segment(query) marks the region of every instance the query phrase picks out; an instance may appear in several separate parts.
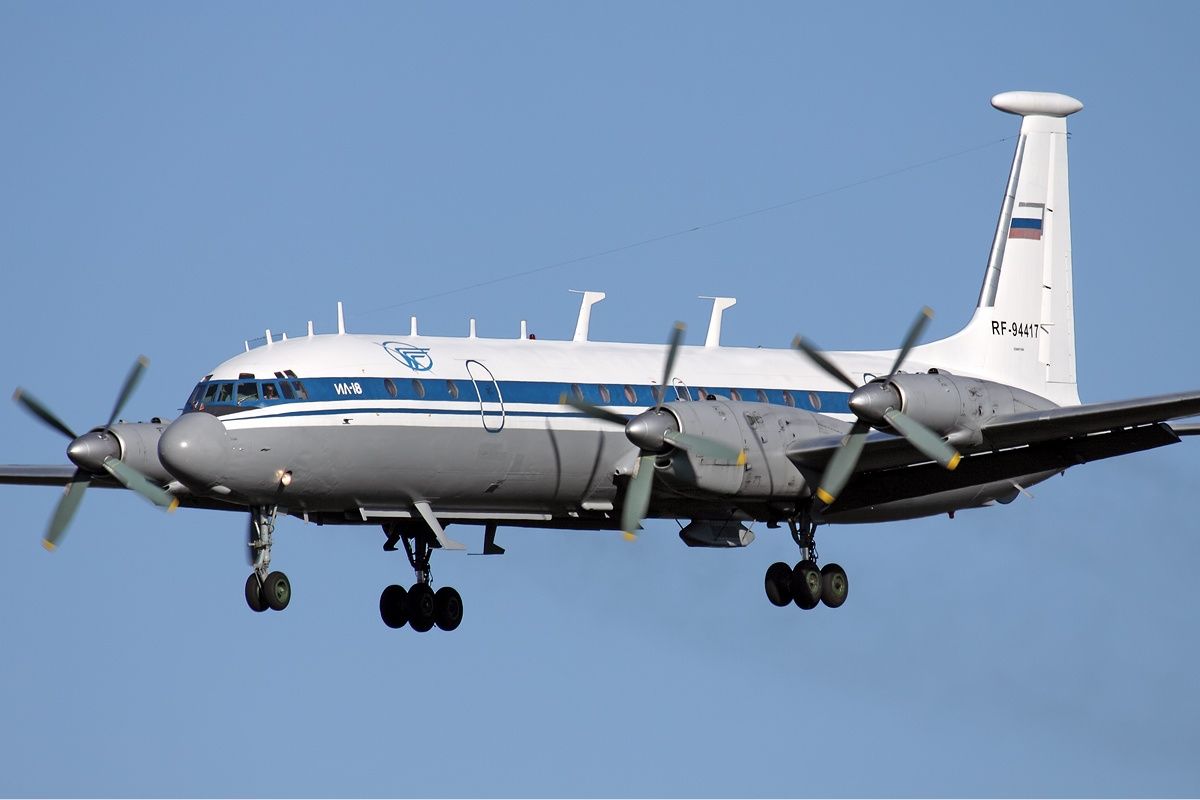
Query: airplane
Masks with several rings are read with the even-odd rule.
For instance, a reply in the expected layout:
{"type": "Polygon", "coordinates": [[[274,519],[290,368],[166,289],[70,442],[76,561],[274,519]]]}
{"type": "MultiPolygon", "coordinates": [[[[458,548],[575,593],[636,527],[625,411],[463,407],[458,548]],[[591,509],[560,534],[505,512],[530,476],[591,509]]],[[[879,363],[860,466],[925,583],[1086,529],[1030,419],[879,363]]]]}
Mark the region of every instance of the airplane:
{"type": "Polygon", "coordinates": [[[106,423],[80,435],[24,389],[16,390],[17,403],[69,439],[67,466],[0,466],[0,483],[61,486],[64,491],[43,538],[48,550],[57,547],[89,486],[129,489],[163,508],[188,507],[248,514],[246,602],[254,612],[287,608],[293,591],[288,577],[271,566],[278,514],[321,525],[379,525],[385,551],[404,550],[416,582],[382,589],[381,620],[391,628],[456,630],[463,618],[463,598],[449,585],[434,590],[430,566],[433,551],[466,549],[446,532],[451,525],[484,526],[484,553],[498,556],[497,526],[623,531],[631,538],[647,518],[687,519],[679,535],[689,547],[745,547],[755,539],[749,524],[785,525],[800,552],[797,564],[772,563],[763,577],[767,600],[777,607],[840,607],[848,598],[849,580],[841,565],[819,562],[815,536],[819,526],[909,519],[1010,502],[1029,487],[1079,464],[1173,444],[1200,431],[1200,424],[1171,422],[1200,414],[1200,391],[1082,405],[1076,375],[1066,121],[1083,103],[1063,94],[1019,91],[993,96],[992,106],[1022,120],[975,312],[964,328],[946,339],[919,344],[931,312],[922,310],[896,350],[824,352],[803,337],[778,350],[720,346],[721,319],[733,298],[715,298],[705,345],[684,347],[681,323],[663,345],[589,341],[590,311],[604,293],[584,292],[574,336],[570,341],[518,338],[434,337],[419,335],[415,316],[408,334],[350,334],[339,302],[336,333],[266,337],[202,376],[175,420],[118,421],[147,364],[141,357],[128,375],[106,423]]]}

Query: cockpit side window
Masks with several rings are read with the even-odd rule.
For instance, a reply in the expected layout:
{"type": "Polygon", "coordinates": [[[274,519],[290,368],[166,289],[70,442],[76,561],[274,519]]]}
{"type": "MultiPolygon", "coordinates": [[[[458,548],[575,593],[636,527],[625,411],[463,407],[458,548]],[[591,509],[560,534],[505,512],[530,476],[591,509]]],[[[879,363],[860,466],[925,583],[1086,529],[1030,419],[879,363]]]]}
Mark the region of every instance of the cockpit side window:
{"type": "Polygon", "coordinates": [[[203,395],[203,402],[207,403],[211,403],[215,400],[220,384],[216,383],[209,383],[203,395]]]}
{"type": "Polygon", "coordinates": [[[264,382],[262,385],[262,396],[264,401],[275,401],[279,400],[279,392],[276,384],[272,382],[264,382]]]}
{"type": "Polygon", "coordinates": [[[245,402],[255,401],[259,399],[259,388],[257,382],[250,381],[238,384],[238,391],[237,402],[239,405],[245,402]]]}
{"type": "Polygon", "coordinates": [[[284,398],[290,400],[295,398],[295,394],[290,383],[286,380],[280,382],[280,387],[284,398]]]}
{"type": "Polygon", "coordinates": [[[231,383],[219,383],[219,388],[215,402],[219,404],[225,404],[232,403],[233,392],[231,383]]]}
{"type": "Polygon", "coordinates": [[[308,395],[301,381],[295,379],[292,383],[297,399],[306,400],[308,399],[308,395]]]}

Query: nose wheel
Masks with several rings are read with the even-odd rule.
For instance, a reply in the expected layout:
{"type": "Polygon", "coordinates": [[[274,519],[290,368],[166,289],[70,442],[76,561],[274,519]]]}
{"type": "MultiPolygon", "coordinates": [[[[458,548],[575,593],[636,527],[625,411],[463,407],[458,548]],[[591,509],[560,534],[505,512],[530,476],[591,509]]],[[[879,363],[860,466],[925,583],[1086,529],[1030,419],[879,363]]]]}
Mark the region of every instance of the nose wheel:
{"type": "Polygon", "coordinates": [[[385,625],[396,630],[407,625],[417,632],[427,632],[436,627],[445,631],[455,630],[461,623],[463,616],[463,603],[458,591],[446,585],[434,591],[431,584],[430,557],[435,539],[431,533],[415,527],[403,527],[394,523],[383,527],[389,537],[384,550],[394,550],[397,541],[401,541],[410,564],[416,575],[416,582],[407,590],[399,585],[390,585],[382,591],[379,603],[380,615],[385,625]]]}
{"type": "Polygon", "coordinates": [[[819,568],[815,539],[815,525],[807,513],[802,513],[799,517],[788,521],[793,538],[801,550],[801,560],[793,566],[780,562],[773,563],[767,570],[764,581],[766,594],[770,602],[777,607],[784,607],[793,603],[801,609],[810,610],[822,603],[830,608],[837,608],[844,604],[848,596],[849,581],[845,571],[840,565],[831,563],[819,568]]]}
{"type": "Polygon", "coordinates": [[[284,573],[279,571],[270,572],[271,551],[276,515],[276,507],[256,507],[252,509],[247,542],[251,563],[255,570],[247,577],[244,596],[251,611],[262,612],[267,610],[282,611],[290,604],[291,592],[290,581],[284,573]]]}

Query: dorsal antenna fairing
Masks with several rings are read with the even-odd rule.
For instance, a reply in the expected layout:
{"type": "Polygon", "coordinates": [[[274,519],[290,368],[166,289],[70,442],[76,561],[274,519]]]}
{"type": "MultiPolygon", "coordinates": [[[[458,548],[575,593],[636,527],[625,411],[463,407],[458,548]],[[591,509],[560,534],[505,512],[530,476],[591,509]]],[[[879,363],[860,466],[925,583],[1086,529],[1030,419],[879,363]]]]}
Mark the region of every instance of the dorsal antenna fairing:
{"type": "Polygon", "coordinates": [[[573,340],[577,342],[588,341],[591,311],[591,307],[605,298],[607,294],[603,292],[576,290],[570,292],[582,295],[582,300],[573,340]]]}
{"type": "Polygon", "coordinates": [[[346,334],[344,316],[344,310],[342,301],[337,301],[337,323],[338,335],[342,335],[346,334]]]}
{"type": "Polygon", "coordinates": [[[713,300],[713,305],[705,343],[705,348],[715,348],[720,346],[721,329],[724,310],[736,304],[736,298],[728,297],[720,297],[700,296],[700,299],[708,299],[713,300]]]}
{"type": "Polygon", "coordinates": [[[418,336],[418,326],[417,317],[414,315],[410,317],[410,336],[418,336]]]}

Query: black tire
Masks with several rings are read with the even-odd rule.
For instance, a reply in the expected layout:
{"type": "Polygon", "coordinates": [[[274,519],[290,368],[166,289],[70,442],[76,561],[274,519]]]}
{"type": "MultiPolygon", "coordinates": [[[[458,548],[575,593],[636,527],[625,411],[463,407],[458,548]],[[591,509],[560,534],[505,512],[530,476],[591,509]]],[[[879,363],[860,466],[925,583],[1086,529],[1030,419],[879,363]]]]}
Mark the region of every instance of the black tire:
{"type": "Polygon", "coordinates": [[[776,562],[769,567],[765,575],[765,590],[768,598],[772,604],[778,607],[784,607],[792,603],[793,597],[791,587],[792,569],[788,564],[781,562],[776,562]]]}
{"type": "Polygon", "coordinates": [[[459,627],[463,617],[463,605],[461,597],[457,591],[451,587],[443,587],[435,593],[435,620],[437,627],[445,631],[452,631],[459,627]]]}
{"type": "Polygon", "coordinates": [[[418,583],[413,585],[409,590],[406,598],[405,607],[410,627],[419,632],[427,632],[434,626],[436,617],[436,604],[434,592],[427,584],[418,583]]]}
{"type": "Polygon", "coordinates": [[[395,629],[403,628],[407,621],[406,605],[407,591],[400,585],[390,585],[383,590],[380,597],[379,605],[381,618],[386,626],[395,629]]]}
{"type": "Polygon", "coordinates": [[[245,597],[247,604],[252,611],[257,612],[262,612],[266,610],[267,606],[262,591],[262,586],[258,578],[258,574],[253,571],[247,579],[245,586],[245,597]]]}
{"type": "Polygon", "coordinates": [[[802,609],[808,610],[816,607],[821,601],[823,583],[821,573],[816,564],[810,560],[805,560],[796,564],[793,570],[791,580],[791,587],[795,604],[802,609]]]}
{"type": "Polygon", "coordinates": [[[843,568],[836,564],[827,564],[821,569],[822,581],[821,601],[829,608],[838,608],[846,601],[848,594],[848,578],[843,568]]]}
{"type": "Polygon", "coordinates": [[[262,592],[266,604],[271,610],[282,611],[287,607],[290,601],[291,593],[290,583],[286,575],[281,572],[271,572],[263,583],[262,592]]]}

